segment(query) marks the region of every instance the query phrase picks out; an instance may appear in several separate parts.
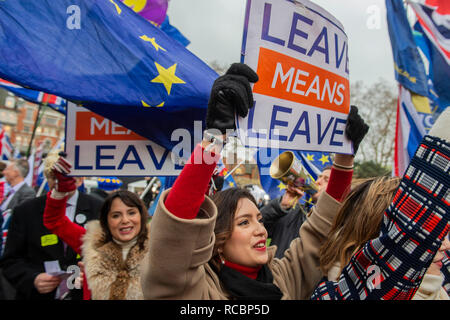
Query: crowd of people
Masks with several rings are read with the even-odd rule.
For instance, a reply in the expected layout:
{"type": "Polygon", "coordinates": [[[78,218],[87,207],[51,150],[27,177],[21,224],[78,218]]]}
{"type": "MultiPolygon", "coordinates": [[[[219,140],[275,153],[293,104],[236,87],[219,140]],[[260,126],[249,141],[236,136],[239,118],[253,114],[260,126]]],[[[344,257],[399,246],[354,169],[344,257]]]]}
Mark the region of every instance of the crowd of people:
{"type": "Polygon", "coordinates": [[[450,107],[443,113],[420,143],[403,177],[376,177],[363,180],[353,179],[354,157],[369,128],[355,106],[351,106],[344,132],[353,145],[353,154],[335,154],[332,166],[324,169],[316,181],[318,191],[307,206],[298,203],[305,193],[301,188],[289,185],[282,197],[273,199],[261,209],[249,190],[237,187],[211,193],[210,185],[228,131],[236,129],[235,116],[245,117],[253,106],[251,83],[258,82],[258,75],[246,65],[237,63],[232,65],[225,74],[216,80],[212,88],[206,118],[207,129],[202,142],[198,144],[172,187],[160,195],[153,217],[149,216],[146,203],[135,193],[123,189],[89,195],[78,190],[79,180],[70,176],[71,165],[63,155],[53,154],[46,157],[44,173],[50,189],[46,195],[35,197],[35,192],[23,182],[29,168],[25,161],[13,161],[2,171],[11,191],[1,201],[1,220],[5,231],[0,263],[1,299],[56,299],[131,300],[154,299],[233,300],[329,299],[336,300],[361,299],[420,299],[449,300],[450,287],[449,236],[450,132],[444,127],[450,119],[450,107]],[[71,266],[77,266],[79,271],[72,278],[71,266]]]}

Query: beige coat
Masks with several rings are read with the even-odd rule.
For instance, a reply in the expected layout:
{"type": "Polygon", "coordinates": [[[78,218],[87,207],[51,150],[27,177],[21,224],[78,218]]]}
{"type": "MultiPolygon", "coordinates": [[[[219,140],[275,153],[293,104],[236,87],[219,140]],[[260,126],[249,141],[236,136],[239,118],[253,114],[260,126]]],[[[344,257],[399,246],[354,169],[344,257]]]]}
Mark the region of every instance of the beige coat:
{"type": "Polygon", "coordinates": [[[416,293],[412,299],[413,300],[450,300],[449,296],[445,290],[442,285],[444,281],[444,275],[437,275],[425,274],[420,286],[416,293]]]}
{"type": "MultiPolygon", "coordinates": [[[[145,299],[211,299],[215,300],[224,299],[230,299],[230,295],[222,288],[218,276],[210,267],[208,263],[211,258],[215,239],[214,228],[217,215],[217,207],[207,196],[196,219],[190,220],[181,219],[168,212],[163,203],[170,190],[166,190],[161,196],[155,213],[152,220],[152,233],[149,243],[149,250],[143,262],[141,281],[145,299]]],[[[300,238],[294,239],[282,259],[274,258],[276,247],[268,247],[269,258],[268,265],[273,274],[274,284],[278,286],[283,294],[282,299],[309,299],[314,289],[323,276],[319,268],[319,250],[326,238],[335,215],[340,207],[340,203],[324,192],[320,197],[317,204],[300,229],[300,238]]]]}
{"type": "MultiPolygon", "coordinates": [[[[93,300],[143,300],[143,295],[140,280],[140,269],[142,260],[148,248],[148,241],[146,241],[144,248],[141,250],[138,245],[134,245],[130,250],[125,261],[123,261],[122,252],[122,247],[113,241],[105,242],[105,236],[98,219],[86,224],[86,233],[83,238],[82,252],[87,282],[93,300]]],[[[150,228],[148,224],[148,232],[150,228]]]]}

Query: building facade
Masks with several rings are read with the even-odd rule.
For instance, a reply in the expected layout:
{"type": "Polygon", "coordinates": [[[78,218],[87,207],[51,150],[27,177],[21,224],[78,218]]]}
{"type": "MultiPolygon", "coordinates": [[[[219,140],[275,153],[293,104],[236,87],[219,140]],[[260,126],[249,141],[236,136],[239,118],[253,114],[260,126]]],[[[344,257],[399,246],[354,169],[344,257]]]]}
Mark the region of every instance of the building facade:
{"type": "Polygon", "coordinates": [[[43,143],[44,149],[44,153],[48,152],[65,134],[65,115],[53,110],[49,107],[43,106],[39,109],[39,105],[28,102],[2,90],[0,94],[0,122],[10,138],[11,142],[15,149],[19,151],[22,156],[27,156],[28,151],[33,152],[31,151],[43,143]],[[30,147],[30,142],[33,137],[33,140],[30,147]],[[33,136],[33,129],[35,131],[33,136]]]}

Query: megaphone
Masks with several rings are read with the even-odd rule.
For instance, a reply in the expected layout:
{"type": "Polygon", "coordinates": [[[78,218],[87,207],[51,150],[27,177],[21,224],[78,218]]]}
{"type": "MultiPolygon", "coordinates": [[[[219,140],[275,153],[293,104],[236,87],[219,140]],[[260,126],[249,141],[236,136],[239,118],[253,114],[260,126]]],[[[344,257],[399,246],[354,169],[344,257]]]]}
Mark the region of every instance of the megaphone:
{"type": "Polygon", "coordinates": [[[300,188],[310,195],[313,195],[319,191],[317,184],[313,180],[302,164],[300,160],[297,159],[292,151],[285,151],[278,156],[273,162],[270,167],[270,175],[271,177],[280,181],[287,185],[291,185],[300,188]]]}

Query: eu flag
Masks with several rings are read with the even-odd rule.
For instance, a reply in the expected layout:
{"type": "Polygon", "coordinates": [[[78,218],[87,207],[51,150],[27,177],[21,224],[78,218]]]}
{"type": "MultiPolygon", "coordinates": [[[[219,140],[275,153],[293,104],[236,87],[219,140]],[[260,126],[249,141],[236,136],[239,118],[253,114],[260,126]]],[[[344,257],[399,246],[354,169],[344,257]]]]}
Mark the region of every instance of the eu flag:
{"type": "Polygon", "coordinates": [[[52,0],[24,1],[8,0],[0,2],[0,77],[31,89],[50,93],[80,104],[94,112],[119,124],[169,149],[179,142],[170,140],[174,129],[183,128],[193,132],[195,121],[204,121],[210,90],[218,74],[178,42],[140,16],[119,0],[52,0]]]}
{"type": "MultiPolygon", "coordinates": [[[[272,178],[269,174],[269,168],[277,156],[287,150],[279,149],[270,149],[260,148],[255,156],[258,166],[261,186],[269,195],[272,200],[283,195],[287,186],[280,181],[272,178]]],[[[297,151],[291,150],[295,155],[298,160],[300,160],[303,166],[315,181],[324,169],[332,164],[331,154],[326,152],[308,151],[297,151]]],[[[307,197],[306,196],[302,198],[302,200],[307,197]]]]}
{"type": "Polygon", "coordinates": [[[395,75],[398,82],[408,89],[422,96],[427,96],[428,92],[427,77],[425,72],[425,68],[415,43],[411,28],[410,28],[402,0],[386,0],[386,4],[388,29],[391,42],[394,61],[395,75]]]}

